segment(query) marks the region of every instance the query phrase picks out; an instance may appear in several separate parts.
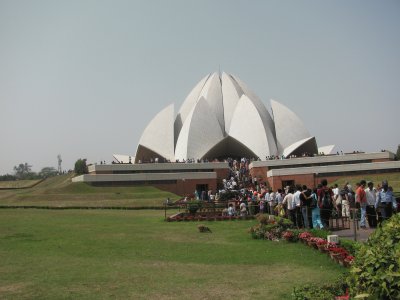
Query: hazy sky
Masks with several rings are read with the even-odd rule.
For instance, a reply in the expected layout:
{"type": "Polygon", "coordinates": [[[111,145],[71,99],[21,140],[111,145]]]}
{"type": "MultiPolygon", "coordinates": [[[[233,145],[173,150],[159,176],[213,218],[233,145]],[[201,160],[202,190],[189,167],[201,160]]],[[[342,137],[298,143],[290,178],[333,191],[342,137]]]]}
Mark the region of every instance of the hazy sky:
{"type": "Polygon", "coordinates": [[[254,91],[268,107],[271,98],[279,101],[298,114],[320,146],[335,144],[338,151],[364,150],[369,152],[383,149],[396,150],[400,140],[399,118],[400,110],[400,1],[247,1],[187,1],[82,1],[39,1],[0,0],[0,174],[12,173],[14,166],[24,162],[31,163],[35,172],[46,166],[57,167],[57,155],[61,153],[64,169],[72,169],[77,158],[87,158],[89,162],[104,160],[111,162],[113,153],[134,155],[141,133],[151,119],[168,104],[175,103],[176,112],[194,85],[207,74],[219,70],[236,75],[254,91]]]}

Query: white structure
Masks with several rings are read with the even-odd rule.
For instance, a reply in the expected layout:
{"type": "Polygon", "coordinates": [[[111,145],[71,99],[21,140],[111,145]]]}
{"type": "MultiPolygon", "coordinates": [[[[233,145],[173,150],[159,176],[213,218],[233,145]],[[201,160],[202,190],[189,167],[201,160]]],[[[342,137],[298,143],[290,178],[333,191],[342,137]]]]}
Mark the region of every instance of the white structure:
{"type": "Polygon", "coordinates": [[[311,136],[297,115],[279,102],[272,100],[272,116],[259,98],[238,78],[226,73],[214,73],[206,76],[194,87],[183,103],[176,117],[174,119],[174,106],[170,105],[155,116],[145,129],[140,139],[135,158],[135,163],[153,160],[174,160],[203,159],[212,160],[216,158],[229,157],[251,157],[264,159],[268,156],[280,156],[301,155],[305,153],[313,154],[318,152],[315,137],[311,136]]]}

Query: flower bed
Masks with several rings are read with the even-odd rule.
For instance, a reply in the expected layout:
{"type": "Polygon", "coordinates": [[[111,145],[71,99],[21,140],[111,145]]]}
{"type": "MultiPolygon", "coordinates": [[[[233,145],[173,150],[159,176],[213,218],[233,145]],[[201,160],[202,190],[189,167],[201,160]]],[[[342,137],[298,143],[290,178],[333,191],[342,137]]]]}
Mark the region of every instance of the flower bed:
{"type": "Polygon", "coordinates": [[[171,222],[192,221],[220,221],[237,220],[254,219],[254,216],[246,216],[245,218],[238,216],[223,216],[219,214],[206,214],[206,215],[199,213],[192,214],[192,213],[181,212],[170,216],[166,219],[167,222],[171,222]]]}
{"type": "Polygon", "coordinates": [[[349,251],[344,248],[339,246],[335,243],[329,243],[326,239],[312,236],[312,234],[308,232],[303,232],[298,235],[299,240],[318,250],[323,253],[327,253],[333,260],[343,266],[348,267],[352,264],[354,260],[354,256],[350,255],[349,251]]]}

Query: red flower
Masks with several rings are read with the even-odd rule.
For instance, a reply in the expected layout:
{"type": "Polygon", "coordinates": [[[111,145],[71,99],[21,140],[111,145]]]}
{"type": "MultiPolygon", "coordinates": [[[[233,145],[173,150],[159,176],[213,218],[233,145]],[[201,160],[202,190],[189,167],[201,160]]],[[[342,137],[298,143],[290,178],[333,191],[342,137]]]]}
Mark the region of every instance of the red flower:
{"type": "Polygon", "coordinates": [[[304,232],[300,233],[298,237],[301,239],[307,239],[312,237],[311,233],[307,232],[304,232]]]}

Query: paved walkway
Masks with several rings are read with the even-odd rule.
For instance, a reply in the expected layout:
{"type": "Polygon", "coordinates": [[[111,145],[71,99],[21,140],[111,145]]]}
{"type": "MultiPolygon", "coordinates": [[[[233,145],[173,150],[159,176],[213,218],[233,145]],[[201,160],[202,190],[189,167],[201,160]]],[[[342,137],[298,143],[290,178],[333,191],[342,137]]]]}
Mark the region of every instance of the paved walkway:
{"type": "MultiPolygon", "coordinates": [[[[340,237],[349,239],[354,240],[354,223],[351,221],[350,225],[350,229],[332,231],[332,234],[336,234],[340,237]]],[[[359,227],[357,228],[356,229],[356,239],[357,241],[361,241],[363,242],[367,240],[370,235],[375,229],[372,229],[367,227],[366,229],[362,229],[359,227]]]]}

